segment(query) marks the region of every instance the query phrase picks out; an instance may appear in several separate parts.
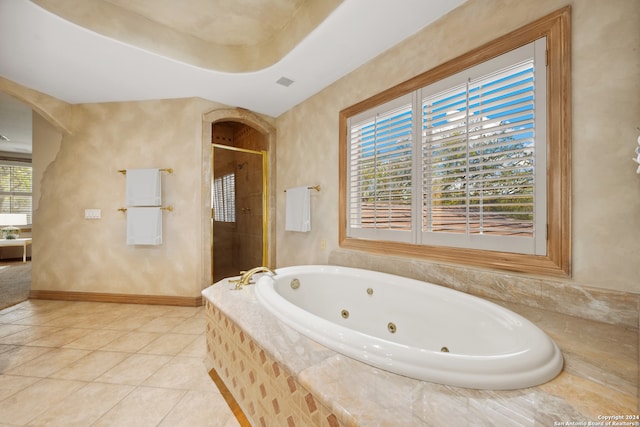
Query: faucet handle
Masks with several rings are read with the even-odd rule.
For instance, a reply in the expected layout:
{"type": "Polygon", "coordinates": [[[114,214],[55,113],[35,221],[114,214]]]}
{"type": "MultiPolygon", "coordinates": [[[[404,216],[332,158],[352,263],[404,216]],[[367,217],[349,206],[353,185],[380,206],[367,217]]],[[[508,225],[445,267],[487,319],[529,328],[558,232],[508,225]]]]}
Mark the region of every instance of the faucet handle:
{"type": "Polygon", "coordinates": [[[232,284],[234,284],[234,288],[231,289],[238,290],[242,289],[241,279],[229,279],[228,282],[232,284]]]}

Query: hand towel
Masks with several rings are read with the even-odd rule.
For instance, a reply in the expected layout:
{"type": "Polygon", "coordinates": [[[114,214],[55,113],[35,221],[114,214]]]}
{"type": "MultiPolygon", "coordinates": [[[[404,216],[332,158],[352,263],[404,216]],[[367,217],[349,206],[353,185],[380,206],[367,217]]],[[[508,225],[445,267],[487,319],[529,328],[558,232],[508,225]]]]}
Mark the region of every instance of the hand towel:
{"type": "Polygon", "coordinates": [[[160,207],[129,207],[126,212],[127,218],[127,245],[158,245],[162,244],[162,212],[160,207]]]}
{"type": "Polygon", "coordinates": [[[161,171],[157,169],[128,169],[126,173],[126,206],[160,206],[162,203],[161,171]]]}
{"type": "Polygon", "coordinates": [[[287,189],[286,194],[285,230],[290,231],[307,232],[311,230],[310,211],[310,194],[308,186],[287,189]]]}

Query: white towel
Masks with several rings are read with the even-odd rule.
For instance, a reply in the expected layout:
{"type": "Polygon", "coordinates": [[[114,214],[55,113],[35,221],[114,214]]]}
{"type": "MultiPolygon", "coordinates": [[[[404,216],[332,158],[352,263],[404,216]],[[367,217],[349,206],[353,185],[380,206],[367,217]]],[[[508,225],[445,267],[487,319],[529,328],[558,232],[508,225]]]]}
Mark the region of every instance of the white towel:
{"type": "Polygon", "coordinates": [[[285,230],[292,231],[307,232],[311,230],[310,209],[310,194],[308,186],[287,189],[286,194],[285,230]]]}
{"type": "Polygon", "coordinates": [[[127,216],[127,245],[158,245],[162,244],[162,213],[160,207],[129,207],[126,212],[127,216]]]}
{"type": "Polygon", "coordinates": [[[126,173],[126,206],[160,206],[162,203],[161,171],[157,169],[128,169],[126,173]]]}

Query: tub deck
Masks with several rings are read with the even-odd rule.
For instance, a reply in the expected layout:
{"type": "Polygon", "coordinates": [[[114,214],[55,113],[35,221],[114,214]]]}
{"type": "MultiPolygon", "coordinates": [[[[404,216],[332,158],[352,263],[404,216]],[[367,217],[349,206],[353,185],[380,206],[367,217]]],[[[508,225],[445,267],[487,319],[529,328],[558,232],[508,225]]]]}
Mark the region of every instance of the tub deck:
{"type": "MultiPolygon", "coordinates": [[[[316,425],[436,426],[449,425],[502,425],[547,426],[603,420],[605,416],[622,416],[638,414],[638,330],[605,324],[520,305],[494,301],[529,319],[553,338],[563,352],[565,363],[563,372],[551,382],[531,388],[511,391],[475,390],[429,383],[389,373],[354,360],[321,346],[285,325],[269,313],[256,299],[253,286],[239,291],[230,291],[226,279],[204,291],[209,323],[226,318],[237,333],[225,336],[230,347],[249,336],[258,357],[272,365],[268,371],[273,377],[278,370],[286,371],[284,388],[300,386],[306,391],[297,398],[305,409],[318,406],[323,414],[310,419],[316,425]],[[215,310],[221,318],[215,320],[208,315],[215,310]]],[[[265,411],[287,420],[288,407],[278,403],[279,396],[252,374],[245,375],[230,368],[227,373],[219,372],[225,382],[249,378],[237,399],[258,426],[265,411]]],[[[209,354],[223,352],[219,342],[212,340],[208,342],[209,354]]],[[[235,354],[241,359],[247,356],[240,347],[235,354]]]]}

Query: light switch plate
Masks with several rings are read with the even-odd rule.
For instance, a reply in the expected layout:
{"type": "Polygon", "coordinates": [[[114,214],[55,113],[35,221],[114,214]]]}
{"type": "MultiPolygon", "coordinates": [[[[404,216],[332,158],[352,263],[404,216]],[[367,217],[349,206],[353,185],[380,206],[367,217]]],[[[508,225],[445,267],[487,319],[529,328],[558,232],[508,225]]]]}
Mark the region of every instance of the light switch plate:
{"type": "Polygon", "coordinates": [[[101,209],[85,209],[85,219],[101,219],[101,209]]]}

